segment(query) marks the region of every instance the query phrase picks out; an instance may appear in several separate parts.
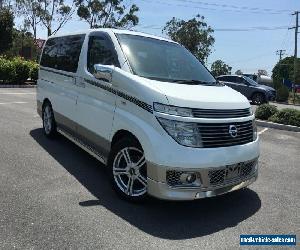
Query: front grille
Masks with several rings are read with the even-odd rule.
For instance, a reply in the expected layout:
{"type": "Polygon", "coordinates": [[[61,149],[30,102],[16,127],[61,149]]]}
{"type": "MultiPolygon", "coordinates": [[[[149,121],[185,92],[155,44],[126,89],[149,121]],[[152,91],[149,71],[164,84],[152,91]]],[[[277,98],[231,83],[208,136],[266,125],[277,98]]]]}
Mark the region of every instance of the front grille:
{"type": "Polygon", "coordinates": [[[223,109],[225,110],[219,109],[192,109],[193,115],[194,117],[199,118],[211,118],[215,119],[228,118],[235,118],[251,116],[251,113],[250,108],[245,108],[247,109],[223,109]]]}
{"type": "Polygon", "coordinates": [[[198,124],[198,128],[202,139],[203,147],[205,148],[226,147],[245,144],[253,141],[253,126],[252,121],[247,121],[245,122],[219,123],[206,123],[198,124]],[[234,125],[236,129],[236,133],[230,134],[230,126],[232,126],[234,125]]]}
{"type": "Polygon", "coordinates": [[[229,165],[221,169],[215,170],[210,170],[208,173],[209,180],[210,186],[215,186],[222,185],[240,180],[245,179],[253,174],[254,172],[255,167],[257,163],[257,159],[248,162],[231,165],[229,165]],[[231,177],[230,176],[230,171],[231,171],[235,170],[235,174],[231,177]]]}

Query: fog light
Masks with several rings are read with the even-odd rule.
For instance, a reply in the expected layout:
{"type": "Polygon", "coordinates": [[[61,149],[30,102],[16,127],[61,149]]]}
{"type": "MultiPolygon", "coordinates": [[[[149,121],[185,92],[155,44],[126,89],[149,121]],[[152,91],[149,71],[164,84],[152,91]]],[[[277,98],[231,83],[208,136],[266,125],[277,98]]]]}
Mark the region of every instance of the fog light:
{"type": "Polygon", "coordinates": [[[182,173],[180,177],[180,179],[181,183],[186,184],[191,184],[195,182],[197,178],[196,174],[194,173],[182,173]]]}
{"type": "Polygon", "coordinates": [[[196,176],[193,172],[193,174],[188,174],[186,178],[186,182],[191,183],[192,183],[196,180],[196,176]]]}

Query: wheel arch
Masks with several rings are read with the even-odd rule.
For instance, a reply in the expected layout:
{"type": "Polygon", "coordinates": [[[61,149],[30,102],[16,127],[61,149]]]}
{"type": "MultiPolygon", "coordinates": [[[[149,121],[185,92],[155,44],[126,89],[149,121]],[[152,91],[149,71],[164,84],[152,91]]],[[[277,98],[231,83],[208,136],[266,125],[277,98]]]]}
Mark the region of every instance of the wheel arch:
{"type": "Polygon", "coordinates": [[[127,130],[123,129],[119,129],[121,130],[116,131],[113,136],[111,142],[111,148],[119,141],[124,138],[128,137],[132,138],[138,142],[141,147],[142,147],[142,146],[139,140],[136,135],[135,135],[131,132],[127,130]]]}

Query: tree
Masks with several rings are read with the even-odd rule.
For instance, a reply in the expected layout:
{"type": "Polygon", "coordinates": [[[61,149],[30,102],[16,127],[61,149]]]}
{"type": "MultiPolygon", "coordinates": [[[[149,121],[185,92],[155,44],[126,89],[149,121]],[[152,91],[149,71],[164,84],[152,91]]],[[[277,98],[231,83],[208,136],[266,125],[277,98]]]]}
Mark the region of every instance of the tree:
{"type": "Polygon", "coordinates": [[[40,1],[36,0],[16,0],[16,3],[18,14],[24,16],[24,26],[26,27],[30,27],[33,33],[34,40],[37,36],[37,26],[40,24],[41,20],[39,16],[41,7],[40,5],[40,1]]]}
{"type": "MultiPolygon", "coordinates": [[[[272,71],[272,76],[274,85],[276,89],[282,84],[283,80],[283,79],[288,80],[292,82],[294,82],[294,57],[285,57],[285,58],[279,61],[274,67],[272,71]]],[[[296,83],[300,83],[300,58],[297,58],[297,64],[298,66],[296,79],[296,83]]]]}
{"type": "Polygon", "coordinates": [[[237,75],[242,75],[244,73],[239,69],[234,73],[237,75]]]}
{"type": "Polygon", "coordinates": [[[73,1],[72,5],[69,5],[65,4],[65,0],[37,0],[38,4],[37,8],[38,12],[38,16],[41,20],[41,24],[47,29],[47,32],[48,36],[55,34],[70,20],[75,10],[75,6],[74,1],[73,1]],[[54,23],[56,23],[56,27],[54,29],[54,23]]]}
{"type": "Polygon", "coordinates": [[[204,20],[204,16],[197,15],[196,17],[186,21],[184,20],[178,19],[174,17],[169,21],[166,24],[162,31],[166,34],[173,40],[183,45],[184,46],[201,61],[205,61],[211,52],[211,49],[213,45],[215,40],[213,36],[212,37],[213,30],[204,20]]]}
{"type": "Polygon", "coordinates": [[[221,60],[216,60],[216,61],[212,63],[211,68],[211,72],[215,77],[220,75],[224,75],[231,74],[231,67],[221,60]]]}
{"type": "Polygon", "coordinates": [[[131,6],[126,14],[127,9],[125,5],[123,5],[123,0],[103,0],[105,1],[97,0],[75,0],[77,7],[78,5],[77,13],[80,18],[84,20],[89,24],[90,28],[110,28],[115,27],[130,28],[138,24],[139,19],[135,14],[140,10],[135,4],[131,5],[131,6]]]}
{"type": "Polygon", "coordinates": [[[258,71],[258,75],[261,76],[261,75],[268,76],[268,72],[266,70],[260,69],[258,71]]]}
{"type": "Polygon", "coordinates": [[[2,8],[1,10],[0,8],[0,54],[2,54],[10,48],[12,43],[13,38],[13,34],[14,18],[13,14],[10,10],[6,8],[2,8]]]}

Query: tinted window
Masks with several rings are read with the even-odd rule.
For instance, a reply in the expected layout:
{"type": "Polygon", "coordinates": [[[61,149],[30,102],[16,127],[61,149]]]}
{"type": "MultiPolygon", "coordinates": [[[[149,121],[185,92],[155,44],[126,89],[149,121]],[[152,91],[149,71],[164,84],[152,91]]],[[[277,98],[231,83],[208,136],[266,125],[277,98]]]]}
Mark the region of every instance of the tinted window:
{"type": "Polygon", "coordinates": [[[109,65],[114,65],[118,67],[119,67],[119,63],[117,57],[117,55],[112,42],[108,37],[102,36],[92,36],[89,41],[88,58],[88,68],[89,72],[93,72],[95,63],[96,64],[109,65]]]}
{"type": "Polygon", "coordinates": [[[43,53],[41,61],[41,66],[43,66],[74,73],[77,71],[79,57],[84,39],[84,35],[73,35],[75,36],[70,36],[54,38],[49,39],[46,44],[43,53]]]}
{"type": "Polygon", "coordinates": [[[45,67],[55,68],[56,62],[58,43],[59,42],[57,38],[51,38],[53,39],[48,39],[45,45],[42,56],[40,64],[45,67]]]}
{"type": "Polygon", "coordinates": [[[191,53],[182,46],[175,43],[170,42],[146,37],[126,34],[117,34],[118,38],[122,48],[131,66],[133,73],[146,78],[172,82],[178,80],[193,80],[211,83],[216,81],[209,72],[191,53]]]}

